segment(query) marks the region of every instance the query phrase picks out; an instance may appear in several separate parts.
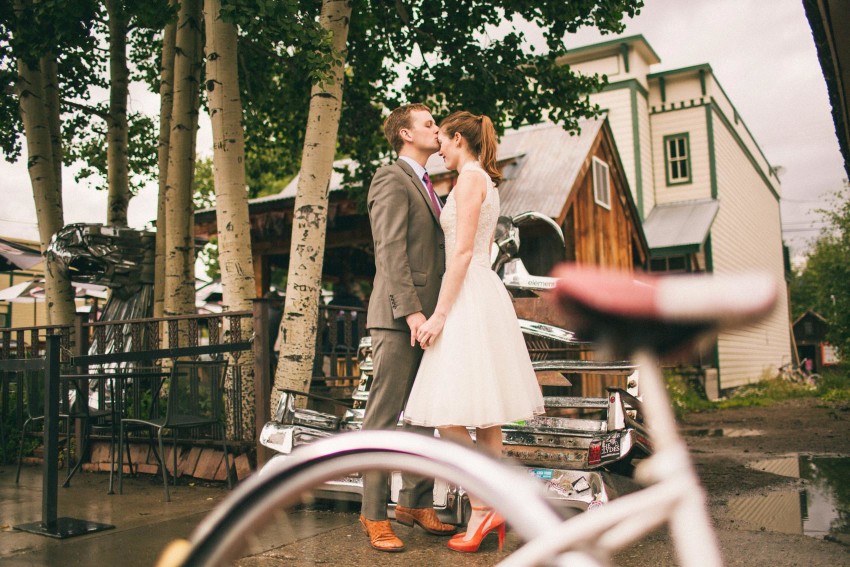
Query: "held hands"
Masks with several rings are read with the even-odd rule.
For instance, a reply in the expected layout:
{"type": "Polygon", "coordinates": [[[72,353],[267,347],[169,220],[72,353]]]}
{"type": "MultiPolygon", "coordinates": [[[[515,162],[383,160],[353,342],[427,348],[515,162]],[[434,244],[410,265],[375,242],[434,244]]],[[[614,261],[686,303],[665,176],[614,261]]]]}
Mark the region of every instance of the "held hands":
{"type": "Polygon", "coordinates": [[[446,318],[444,314],[436,313],[418,327],[417,339],[418,339],[422,348],[425,349],[433,345],[434,340],[439,336],[443,329],[446,318]]]}
{"type": "Polygon", "coordinates": [[[410,329],[411,333],[410,343],[411,347],[415,346],[420,326],[426,322],[426,318],[422,312],[415,312],[406,316],[406,321],[410,329]]]}

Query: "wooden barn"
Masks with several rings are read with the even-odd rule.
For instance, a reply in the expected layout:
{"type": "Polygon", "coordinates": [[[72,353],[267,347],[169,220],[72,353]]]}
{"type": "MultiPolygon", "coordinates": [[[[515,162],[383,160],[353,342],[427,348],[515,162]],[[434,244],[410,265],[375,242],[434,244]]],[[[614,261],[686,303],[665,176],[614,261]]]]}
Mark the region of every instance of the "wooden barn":
{"type": "MultiPolygon", "coordinates": [[[[570,134],[554,123],[543,123],[524,127],[507,132],[500,141],[498,159],[504,178],[499,187],[502,214],[512,216],[529,211],[536,211],[554,220],[564,231],[566,246],[564,253],[551,246],[543,249],[533,237],[534,231],[529,231],[532,238],[524,237],[522,247],[533,247],[523,255],[529,272],[544,276],[556,262],[566,260],[628,269],[647,266],[649,252],[637,210],[629,189],[607,119],[604,115],[598,119],[580,121],[580,134],[570,134]]],[[[455,172],[446,172],[441,158],[434,156],[428,164],[439,193],[447,193],[454,182],[455,172]]]]}

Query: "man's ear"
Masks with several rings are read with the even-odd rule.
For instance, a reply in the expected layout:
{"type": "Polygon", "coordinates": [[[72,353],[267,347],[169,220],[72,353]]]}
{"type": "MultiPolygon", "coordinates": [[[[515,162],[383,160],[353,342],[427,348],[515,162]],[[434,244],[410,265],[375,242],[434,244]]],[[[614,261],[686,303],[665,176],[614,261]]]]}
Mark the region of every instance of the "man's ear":
{"type": "Polygon", "coordinates": [[[399,131],[400,138],[401,137],[404,141],[409,142],[413,141],[412,140],[412,134],[411,134],[409,129],[405,128],[404,128],[399,131]]]}

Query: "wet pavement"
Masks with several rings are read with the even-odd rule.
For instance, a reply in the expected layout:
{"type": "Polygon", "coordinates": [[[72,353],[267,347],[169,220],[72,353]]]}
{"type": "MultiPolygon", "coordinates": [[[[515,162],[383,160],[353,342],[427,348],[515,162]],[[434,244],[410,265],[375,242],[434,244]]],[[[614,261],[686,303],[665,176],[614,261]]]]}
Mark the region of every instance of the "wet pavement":
{"type": "MultiPolygon", "coordinates": [[[[125,479],[124,495],[107,495],[108,475],[104,473],[78,473],[69,489],[59,489],[58,516],[114,524],[113,529],[61,540],[14,530],[13,525],[41,520],[41,468],[34,466],[24,466],[20,486],[14,483],[14,465],[0,466],[0,566],[65,566],[118,565],[122,567],[151,566],[168,543],[177,538],[188,537],[205,516],[229,494],[224,483],[189,483],[183,479],[172,493],[172,503],[164,503],[160,477],[148,475],[125,479]]],[[[393,525],[409,549],[400,554],[381,553],[370,549],[358,521],[358,504],[320,502],[279,514],[262,530],[245,538],[238,567],[261,567],[279,565],[405,566],[410,565],[430,565],[475,567],[496,564],[521,545],[519,538],[509,530],[504,553],[498,551],[495,535],[486,539],[479,554],[458,554],[445,548],[446,538],[434,537],[417,528],[393,525]]],[[[850,477],[850,458],[790,454],[770,459],[754,459],[748,464],[752,469],[799,480],[788,488],[728,499],[726,510],[735,522],[718,533],[728,559],[734,558],[743,533],[761,553],[788,553],[784,547],[795,534],[813,543],[809,546],[794,543],[807,553],[824,551],[815,542],[818,538],[850,544],[850,495],[846,479],[850,477]]],[[[669,543],[652,534],[617,557],[617,565],[673,564],[669,543]],[[646,556],[657,558],[655,562],[637,558],[646,556]]]]}
{"type": "Polygon", "coordinates": [[[791,534],[800,534],[850,544],[850,486],[847,481],[850,477],[850,457],[804,456],[794,454],[787,456],[756,461],[750,464],[751,468],[790,478],[806,480],[802,488],[772,491],[768,494],[731,498],[728,503],[731,516],[738,520],[746,522],[756,529],[765,529],[791,534]]]}
{"type": "Polygon", "coordinates": [[[115,525],[111,529],[61,540],[14,529],[15,525],[42,521],[42,476],[40,467],[29,465],[22,468],[20,484],[15,484],[15,465],[0,465],[0,563],[5,567],[119,565],[123,567],[153,566],[161,550],[173,539],[188,536],[205,515],[229,493],[224,485],[180,484],[172,493],[172,502],[165,504],[161,477],[141,475],[137,478],[125,477],[123,494],[108,495],[108,474],[79,472],[73,479],[70,488],[59,488],[58,516],[115,525]]]}
{"type": "MultiPolygon", "coordinates": [[[[160,477],[149,475],[125,478],[124,495],[107,495],[108,474],[78,472],[70,488],[59,488],[58,516],[111,524],[115,528],[61,540],[16,530],[14,526],[41,520],[42,506],[41,496],[42,478],[40,466],[23,466],[20,485],[14,483],[15,465],[2,465],[0,469],[0,565],[13,567],[34,566],[52,567],[106,565],[129,567],[154,566],[162,550],[174,539],[188,537],[204,517],[229,494],[224,484],[195,483],[191,485],[182,480],[172,492],[172,502],[164,503],[160,477]]],[[[393,525],[408,547],[403,554],[388,554],[371,550],[358,520],[359,504],[321,501],[309,506],[282,512],[261,531],[246,538],[238,565],[245,567],[273,565],[318,565],[325,564],[359,566],[380,564],[385,566],[436,565],[475,567],[496,564],[521,543],[510,531],[506,540],[504,553],[499,552],[495,533],[487,538],[478,554],[460,554],[446,549],[446,538],[429,535],[420,529],[393,525]]]]}

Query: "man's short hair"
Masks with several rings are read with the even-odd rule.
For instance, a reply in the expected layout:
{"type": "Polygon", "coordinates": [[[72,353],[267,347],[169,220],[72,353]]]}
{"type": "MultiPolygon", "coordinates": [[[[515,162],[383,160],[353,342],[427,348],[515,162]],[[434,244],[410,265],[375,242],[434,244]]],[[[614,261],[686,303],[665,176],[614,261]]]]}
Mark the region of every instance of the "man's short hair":
{"type": "Polygon", "coordinates": [[[411,127],[411,113],[414,111],[422,111],[431,112],[429,107],[420,103],[411,103],[399,107],[392,111],[385,121],[383,127],[385,137],[395,152],[399,154],[404,144],[404,142],[400,135],[400,130],[411,127]]]}

